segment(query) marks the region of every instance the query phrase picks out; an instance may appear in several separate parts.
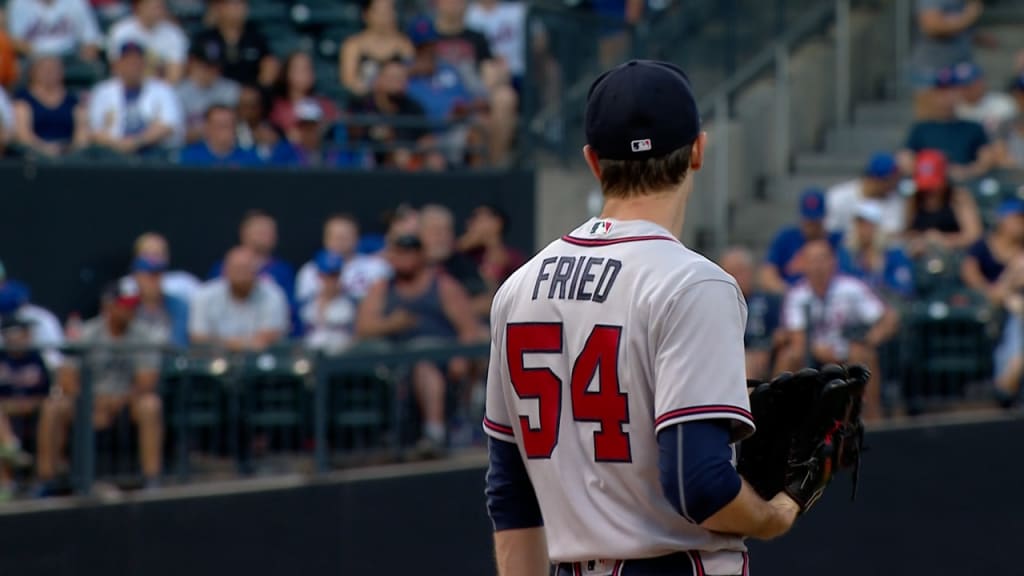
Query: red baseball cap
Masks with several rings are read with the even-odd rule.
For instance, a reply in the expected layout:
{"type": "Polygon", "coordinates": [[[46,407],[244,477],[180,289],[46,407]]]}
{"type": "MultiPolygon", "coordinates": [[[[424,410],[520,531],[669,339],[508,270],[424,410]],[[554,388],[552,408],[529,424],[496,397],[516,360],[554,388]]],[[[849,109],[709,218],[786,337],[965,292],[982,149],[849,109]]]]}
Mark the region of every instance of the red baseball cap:
{"type": "Polygon", "coordinates": [[[917,189],[923,191],[933,191],[942,189],[947,184],[947,157],[939,150],[923,150],[916,155],[914,174],[914,181],[917,189]]]}

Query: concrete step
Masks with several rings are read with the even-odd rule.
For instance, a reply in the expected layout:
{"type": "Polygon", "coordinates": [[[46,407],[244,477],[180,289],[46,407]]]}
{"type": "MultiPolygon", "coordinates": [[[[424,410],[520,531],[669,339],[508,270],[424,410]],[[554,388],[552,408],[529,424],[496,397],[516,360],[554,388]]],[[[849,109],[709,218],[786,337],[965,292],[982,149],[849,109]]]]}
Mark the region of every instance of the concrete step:
{"type": "Polygon", "coordinates": [[[905,140],[909,124],[895,123],[887,124],[861,123],[841,129],[831,129],[826,134],[826,148],[828,152],[846,155],[859,155],[866,161],[871,154],[878,151],[894,151],[899,149],[905,140]]]}
{"type": "Polygon", "coordinates": [[[798,154],[795,164],[795,173],[802,175],[812,175],[826,177],[847,177],[861,173],[867,158],[863,155],[857,154],[814,153],[798,154]]]}
{"type": "Polygon", "coordinates": [[[913,119],[912,107],[910,100],[886,100],[888,101],[868,102],[857,105],[854,112],[854,122],[858,125],[866,124],[877,125],[892,125],[909,126],[913,119]]]}

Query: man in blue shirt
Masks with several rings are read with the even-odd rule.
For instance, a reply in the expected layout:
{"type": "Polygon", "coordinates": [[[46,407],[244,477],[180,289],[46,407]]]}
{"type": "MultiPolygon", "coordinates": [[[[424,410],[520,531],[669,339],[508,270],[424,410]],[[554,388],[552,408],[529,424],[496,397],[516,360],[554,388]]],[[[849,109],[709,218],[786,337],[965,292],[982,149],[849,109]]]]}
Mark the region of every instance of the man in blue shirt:
{"type": "Polygon", "coordinates": [[[777,233],[769,248],[760,272],[760,285],[763,290],[778,294],[783,293],[803,277],[803,264],[801,255],[804,245],[813,240],[827,239],[836,252],[842,270],[849,269],[848,257],[840,245],[841,234],[837,232],[828,233],[823,223],[826,213],[825,194],[820,188],[811,188],[804,191],[800,198],[800,212],[801,220],[798,225],[784,228],[777,233]]]}
{"type": "Polygon", "coordinates": [[[233,109],[221,105],[213,105],[205,112],[204,139],[185,148],[181,153],[179,161],[182,165],[193,166],[218,166],[243,167],[259,165],[261,162],[258,156],[250,150],[244,150],[238,146],[236,138],[236,116],[233,109]]]}
{"type": "Polygon", "coordinates": [[[154,331],[159,330],[167,335],[167,340],[177,346],[184,347],[188,345],[188,304],[183,300],[165,293],[162,288],[162,276],[167,268],[167,262],[151,258],[137,257],[132,263],[132,278],[137,288],[140,300],[134,321],[151,325],[154,331]]]}

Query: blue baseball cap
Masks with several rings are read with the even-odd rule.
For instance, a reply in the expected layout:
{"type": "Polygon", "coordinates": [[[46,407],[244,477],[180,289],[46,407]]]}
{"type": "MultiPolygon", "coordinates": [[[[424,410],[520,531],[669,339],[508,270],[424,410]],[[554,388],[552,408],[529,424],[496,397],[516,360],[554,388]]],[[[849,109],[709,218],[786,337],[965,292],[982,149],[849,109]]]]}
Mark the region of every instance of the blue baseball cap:
{"type": "Polygon", "coordinates": [[[162,260],[152,258],[138,257],[133,262],[131,268],[132,272],[159,273],[166,271],[167,267],[167,263],[162,260]]]}
{"type": "Polygon", "coordinates": [[[343,260],[341,256],[327,250],[320,250],[316,255],[314,260],[320,273],[325,274],[332,275],[340,273],[343,265],[343,260]]]}
{"type": "Polygon", "coordinates": [[[897,173],[899,169],[895,156],[893,154],[885,152],[879,152],[872,155],[869,160],[865,172],[867,176],[875,178],[887,178],[897,173]]]}
{"type": "Polygon", "coordinates": [[[998,208],[996,213],[999,220],[1001,220],[1009,216],[1020,215],[1024,215],[1024,200],[1012,198],[1001,203],[998,208]]]}
{"type": "Polygon", "coordinates": [[[14,312],[29,300],[29,294],[27,288],[19,283],[13,282],[4,282],[0,287],[0,314],[9,314],[14,312]]]}
{"type": "Polygon", "coordinates": [[[984,76],[984,71],[979,65],[969,62],[964,62],[953,67],[953,75],[955,83],[962,86],[970,84],[984,76]]]}
{"type": "Polygon", "coordinates": [[[407,34],[414,46],[417,47],[436,41],[439,37],[433,22],[429,17],[421,16],[415,19],[408,28],[407,34]]]}
{"type": "Polygon", "coordinates": [[[809,188],[802,193],[800,199],[800,215],[804,220],[817,221],[824,219],[825,215],[825,195],[823,190],[819,188],[809,188]]]}
{"type": "Polygon", "coordinates": [[[594,81],[588,92],[585,116],[586,142],[602,160],[643,160],[665,156],[674,151],[692,144],[700,135],[700,119],[697,105],[687,76],[680,68],[670,63],[650,60],[632,60],[605,72],[594,81]]]}

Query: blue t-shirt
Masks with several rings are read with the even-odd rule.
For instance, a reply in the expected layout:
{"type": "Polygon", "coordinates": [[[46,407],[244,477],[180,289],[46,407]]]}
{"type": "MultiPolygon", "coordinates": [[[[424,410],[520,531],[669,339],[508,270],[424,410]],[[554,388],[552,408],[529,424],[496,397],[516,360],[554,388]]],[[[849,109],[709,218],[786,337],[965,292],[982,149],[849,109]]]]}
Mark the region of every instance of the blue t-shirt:
{"type": "Polygon", "coordinates": [[[438,61],[433,75],[412,77],[408,80],[407,94],[422,106],[428,118],[440,123],[448,120],[456,104],[470,102],[474,99],[472,94],[466,86],[457,69],[446,63],[438,61]]]}
{"type": "Polygon", "coordinates": [[[850,260],[850,268],[846,273],[862,281],[878,293],[890,292],[903,296],[911,296],[914,290],[913,263],[903,250],[897,247],[886,249],[882,270],[869,270],[852,256],[850,260]]]}
{"type": "Polygon", "coordinates": [[[45,105],[33,96],[28,89],[23,88],[14,94],[14,99],[26,102],[32,110],[32,130],[39,139],[48,142],[66,143],[72,141],[74,130],[74,110],[78,103],[78,97],[69,92],[57,106],[52,108],[45,105]]]}
{"type": "Polygon", "coordinates": [[[174,296],[166,295],[164,297],[165,308],[171,321],[171,333],[170,337],[173,344],[183,347],[189,345],[189,308],[187,303],[183,300],[174,296]]]}
{"type": "Polygon", "coordinates": [[[970,164],[976,161],[980,150],[990,142],[983,126],[975,122],[963,120],[941,121],[922,121],[913,125],[907,139],[906,147],[916,153],[926,149],[934,149],[943,152],[951,164],[960,165],[970,164]]]}
{"type": "Polygon", "coordinates": [[[49,373],[41,356],[38,352],[30,352],[18,357],[12,357],[6,352],[0,350],[0,398],[11,398],[44,397],[49,393],[50,385],[49,373]]]}
{"type": "Polygon", "coordinates": [[[773,335],[779,327],[780,323],[782,296],[773,294],[758,292],[746,298],[748,313],[744,337],[744,345],[749,350],[770,348],[773,335]]]}
{"type": "MultiPolygon", "coordinates": [[[[773,240],[769,248],[765,259],[767,263],[773,264],[778,270],[780,275],[788,285],[793,285],[801,279],[803,275],[787,271],[788,266],[793,258],[803,247],[807,241],[800,227],[794,226],[781,229],[773,240]]],[[[841,244],[841,232],[830,232],[828,236],[828,240],[836,254],[839,271],[844,272],[852,268],[848,254],[841,244]]]]}
{"type": "Polygon", "coordinates": [[[188,146],[182,150],[179,159],[180,164],[188,166],[206,166],[239,167],[255,166],[262,163],[256,154],[249,150],[245,150],[237,147],[225,156],[220,156],[213,153],[205,142],[198,142],[188,146]]]}

